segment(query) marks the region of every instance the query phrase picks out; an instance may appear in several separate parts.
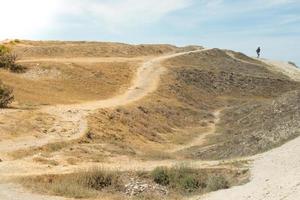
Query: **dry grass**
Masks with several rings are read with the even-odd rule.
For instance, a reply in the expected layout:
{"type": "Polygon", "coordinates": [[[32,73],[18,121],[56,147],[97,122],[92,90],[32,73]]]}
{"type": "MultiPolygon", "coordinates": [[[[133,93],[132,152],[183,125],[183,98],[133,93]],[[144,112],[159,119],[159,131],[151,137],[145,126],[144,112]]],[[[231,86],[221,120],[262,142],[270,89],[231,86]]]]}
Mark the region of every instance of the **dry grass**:
{"type": "Polygon", "coordinates": [[[37,57],[41,58],[46,57],[61,57],[65,58],[72,57],[127,57],[148,56],[159,55],[172,52],[178,50],[175,46],[167,45],[131,45],[119,43],[99,42],[72,42],[50,41],[21,41],[18,44],[13,46],[15,52],[23,58],[28,57],[37,57]]]}
{"type": "MultiPolygon", "coordinates": [[[[238,115],[227,117],[227,121],[218,125],[218,135],[213,139],[206,141],[199,146],[195,146],[176,154],[165,153],[178,144],[184,145],[205,133],[214,120],[213,111],[229,107],[233,107],[229,111],[238,107],[237,112],[248,104],[268,104],[277,97],[289,91],[299,88],[299,84],[288,79],[284,75],[270,72],[265,66],[258,63],[247,64],[234,60],[222,51],[218,50],[211,51],[188,55],[172,59],[165,63],[169,68],[169,72],[162,77],[163,81],[156,92],[149,95],[141,101],[125,106],[109,109],[102,109],[89,117],[90,137],[84,139],[79,143],[73,144],[71,152],[68,147],[60,150],[60,154],[72,159],[74,152],[82,157],[82,160],[97,161],[113,156],[125,155],[129,157],[136,157],[143,160],[156,160],[173,159],[185,157],[192,158],[209,145],[214,145],[223,140],[224,136],[234,144],[231,135],[227,137],[225,131],[222,131],[226,123],[231,124],[238,121],[242,116],[238,115]]],[[[220,147],[215,154],[224,154],[224,156],[212,156],[212,152],[200,158],[220,158],[234,156],[234,152],[220,147]]],[[[269,149],[256,146],[251,149],[255,153],[269,149]]],[[[239,148],[238,152],[247,152],[245,144],[239,148]]],[[[261,115],[255,117],[261,120],[261,115]]],[[[284,139],[279,141],[287,141],[286,136],[284,139]]],[[[242,130],[241,126],[236,130],[242,130]]],[[[276,143],[270,143],[270,147],[276,143]]],[[[249,155],[248,152],[242,155],[249,155]]],[[[262,127],[258,125],[258,121],[256,127],[262,127]]],[[[233,145],[232,149],[236,149],[233,145]]]]}
{"type": "Polygon", "coordinates": [[[14,89],[15,99],[18,104],[25,106],[63,104],[67,104],[88,101],[103,99],[113,96],[125,90],[129,86],[132,79],[138,63],[134,61],[130,62],[94,63],[58,63],[54,62],[30,63],[25,63],[29,70],[24,74],[14,74],[0,69],[0,78],[6,83],[14,89]]]}
{"type": "Polygon", "coordinates": [[[19,181],[25,186],[32,189],[37,190],[42,193],[73,198],[86,198],[97,197],[100,191],[104,190],[111,191],[118,191],[120,186],[119,176],[113,172],[106,171],[102,169],[94,169],[88,171],[80,172],[72,174],[62,175],[54,176],[56,175],[40,176],[42,177],[24,178],[19,181]]]}
{"type": "Polygon", "coordinates": [[[46,145],[39,147],[33,147],[25,149],[23,149],[12,152],[9,153],[9,156],[14,159],[20,159],[26,157],[37,155],[42,155],[46,157],[51,157],[50,155],[51,153],[60,151],[61,149],[68,148],[76,143],[76,141],[73,141],[73,143],[71,142],[60,142],[50,143],[46,145]]]}
{"type": "MultiPolygon", "coordinates": [[[[88,118],[89,131],[86,136],[76,141],[50,144],[42,147],[14,152],[14,157],[19,158],[41,153],[41,157],[35,157],[33,161],[44,164],[57,165],[51,158],[57,155],[71,165],[93,162],[114,161],[114,155],[118,158],[146,160],[160,160],[189,158],[216,159],[250,155],[275,147],[299,134],[299,93],[290,91],[299,90],[300,85],[282,74],[270,72],[265,65],[239,54],[234,56],[251,63],[239,62],[220,50],[215,49],[205,52],[193,53],[168,60],[164,63],[169,72],[164,75],[158,89],[142,100],[121,107],[98,110],[88,118]],[[217,125],[217,132],[209,137],[205,142],[176,153],[167,153],[179,144],[186,145],[203,134],[214,125],[215,119],[214,112],[223,109],[220,121],[217,125]]],[[[0,76],[14,87],[19,105],[35,105],[82,102],[107,98],[127,88],[139,63],[136,59],[116,62],[106,62],[80,62],[74,63],[42,61],[38,67],[35,63],[26,62],[30,72],[26,75],[15,75],[5,71],[0,71],[0,76]]],[[[24,178],[21,182],[28,187],[43,193],[79,198],[108,196],[113,195],[116,199],[124,197],[122,188],[131,177],[153,182],[152,173],[116,172],[97,170],[78,172],[71,174],[24,178]]],[[[150,47],[105,44],[93,43],[35,42],[21,41],[15,49],[16,53],[28,49],[23,55],[24,58],[42,57],[47,58],[56,56],[67,57],[82,56],[117,56],[128,57],[157,55],[173,51],[173,47],[168,46],[150,47]]],[[[246,171],[238,171],[227,169],[209,169],[197,170],[190,168],[164,168],[158,169],[159,175],[163,174],[168,181],[165,185],[171,190],[170,196],[174,199],[193,192],[197,194],[230,186],[245,181],[247,175],[246,171]]],[[[41,124],[41,133],[45,129],[49,130],[54,122],[50,116],[41,116],[41,119],[33,119],[40,114],[35,111],[25,112],[21,111],[15,115],[8,113],[3,115],[1,129],[11,131],[18,120],[26,119],[16,131],[16,137],[24,134],[19,128],[30,127],[27,132],[34,129],[35,124],[41,124]],[[12,124],[7,123],[7,118],[12,119],[12,124]]],[[[143,194],[136,199],[151,199],[155,198],[148,194],[143,194]]],[[[225,165],[240,167],[240,162],[225,165]]],[[[71,124],[61,124],[67,127],[71,124]]]]}
{"type": "Polygon", "coordinates": [[[30,136],[37,137],[41,135],[42,132],[42,134],[46,134],[51,131],[54,124],[56,120],[52,115],[47,114],[32,110],[15,110],[17,111],[4,113],[0,115],[0,133],[1,131],[0,139],[10,139],[18,137],[26,136],[30,136]]]}
{"type": "Polygon", "coordinates": [[[214,190],[226,188],[235,185],[243,183],[247,180],[248,175],[247,171],[232,170],[224,169],[215,169],[217,170],[203,169],[199,170],[190,168],[182,165],[169,168],[158,168],[150,172],[144,172],[140,171],[136,172],[127,172],[109,171],[100,168],[81,171],[75,173],[62,175],[47,175],[35,177],[26,177],[16,180],[26,187],[38,192],[46,194],[75,198],[99,198],[106,197],[109,199],[148,199],[151,197],[167,199],[182,198],[187,195],[196,194],[201,194],[214,190]],[[158,184],[165,187],[169,190],[168,195],[160,194],[155,191],[151,193],[146,190],[132,197],[125,194],[125,187],[131,180],[136,180],[139,182],[144,182],[150,184],[158,184]]]}
{"type": "Polygon", "coordinates": [[[220,159],[253,155],[273,148],[281,145],[287,141],[299,136],[300,122],[300,109],[299,105],[300,99],[300,90],[286,93],[270,102],[254,102],[238,105],[235,106],[225,111],[218,127],[218,135],[216,135],[210,139],[210,144],[204,149],[191,149],[186,153],[195,157],[205,159],[220,159]]]}

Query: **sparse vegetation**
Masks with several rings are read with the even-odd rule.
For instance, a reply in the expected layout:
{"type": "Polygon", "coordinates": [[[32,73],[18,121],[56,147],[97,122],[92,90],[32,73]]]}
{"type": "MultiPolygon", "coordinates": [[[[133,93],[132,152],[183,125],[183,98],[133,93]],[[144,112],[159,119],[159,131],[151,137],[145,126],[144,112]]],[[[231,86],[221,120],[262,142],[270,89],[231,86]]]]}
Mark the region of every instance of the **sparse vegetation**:
{"type": "Polygon", "coordinates": [[[222,176],[213,176],[208,179],[207,187],[209,191],[214,191],[222,189],[226,189],[230,186],[228,181],[222,176]]]}
{"type": "Polygon", "coordinates": [[[161,167],[159,167],[154,170],[153,169],[152,176],[154,181],[159,184],[162,185],[166,186],[170,184],[170,179],[169,175],[168,171],[169,172],[167,168],[161,167]]]}
{"type": "Polygon", "coordinates": [[[0,81],[0,108],[4,108],[8,106],[14,99],[13,90],[9,87],[4,84],[0,81]]]}
{"type": "Polygon", "coordinates": [[[198,171],[188,167],[182,166],[178,166],[180,167],[166,168],[156,168],[152,173],[153,179],[156,183],[167,186],[174,190],[182,192],[187,193],[195,192],[197,190],[201,190],[200,191],[206,187],[204,175],[202,178],[202,174],[199,174],[198,171]]]}
{"type": "Polygon", "coordinates": [[[10,52],[12,50],[10,48],[4,45],[0,45],[0,56],[1,56],[10,52]]]}
{"type": "Polygon", "coordinates": [[[11,71],[15,73],[19,73],[24,72],[26,68],[25,67],[21,65],[16,62],[18,57],[17,56],[17,55],[11,52],[11,49],[3,45],[0,45],[0,68],[6,69],[11,71]]]}
{"type": "MultiPolygon", "coordinates": [[[[285,75],[270,71],[260,62],[239,54],[235,57],[248,62],[240,62],[227,55],[225,51],[216,49],[203,52],[191,53],[173,58],[164,63],[169,73],[164,73],[157,89],[141,100],[117,107],[105,108],[93,111],[90,105],[81,107],[81,103],[113,97],[129,88],[136,67],[144,58],[128,60],[132,56],[156,55],[172,51],[176,47],[166,47],[159,49],[136,45],[133,49],[128,45],[119,44],[117,49],[110,47],[104,50],[93,43],[63,43],[59,42],[39,43],[24,42],[24,45],[10,45],[18,52],[22,52],[24,57],[29,59],[22,62],[31,69],[28,74],[20,75],[9,73],[5,70],[0,70],[2,79],[14,87],[19,105],[38,105],[24,108],[29,110],[20,109],[16,112],[1,114],[1,122],[8,119],[1,127],[1,139],[5,148],[5,139],[28,136],[38,138],[26,146],[6,153],[13,158],[18,159],[33,160],[32,165],[40,166],[30,174],[42,174],[44,167],[47,172],[59,173],[104,162],[107,166],[125,165],[122,171],[111,171],[104,169],[93,169],[85,171],[74,171],[70,174],[45,175],[21,178],[21,183],[35,192],[74,198],[102,198],[102,194],[116,195],[131,199],[174,199],[193,194],[200,194],[230,187],[244,182],[248,176],[247,170],[243,170],[245,163],[237,162],[217,164],[207,169],[200,169],[183,165],[172,167],[159,167],[151,171],[123,171],[127,169],[141,168],[145,165],[144,160],[150,161],[149,170],[157,164],[166,166],[189,159],[219,159],[249,155],[268,150],[299,135],[299,92],[288,92],[299,89],[299,83],[292,81],[285,75]],[[48,104],[66,104],[77,104],[60,110],[55,106],[50,106],[49,116],[37,106],[48,104]],[[85,56],[113,56],[124,56],[124,58],[84,58],[80,57],[78,63],[74,57],[85,56]],[[83,130],[87,130],[85,137],[76,138],[83,130]],[[52,77],[48,76],[52,69],[58,73],[52,77]],[[141,192],[131,193],[137,187],[142,188],[141,192]],[[83,120],[90,113],[87,125],[83,120]],[[58,139],[51,143],[51,137],[58,139]],[[151,191],[162,189],[157,193],[151,191]],[[55,59],[46,61],[50,57],[55,59]]],[[[0,67],[13,71],[18,72],[17,57],[4,47],[0,47],[0,67]]],[[[8,106],[13,99],[12,91],[3,84],[3,101],[3,107],[8,106]]],[[[144,88],[136,87],[137,91],[144,88]]]]}
{"type": "Polygon", "coordinates": [[[24,178],[20,180],[22,184],[30,188],[34,187],[38,188],[40,192],[45,193],[73,198],[84,198],[95,197],[99,192],[103,190],[110,191],[116,191],[120,190],[120,185],[119,177],[118,173],[112,172],[107,171],[102,169],[93,169],[87,171],[64,175],[54,176],[56,175],[51,175],[42,177],[24,178]]]}
{"type": "Polygon", "coordinates": [[[209,191],[214,191],[220,189],[227,188],[229,187],[229,183],[223,175],[211,175],[211,176],[207,173],[201,173],[201,171],[193,169],[189,167],[183,166],[179,166],[171,168],[159,167],[152,171],[152,177],[155,182],[161,185],[167,186],[173,190],[185,193],[192,193],[198,191],[198,192],[209,191]]]}
{"type": "Polygon", "coordinates": [[[219,134],[211,137],[207,148],[192,148],[187,151],[188,157],[204,159],[222,159],[255,155],[255,154],[269,150],[282,144],[294,138],[299,136],[300,121],[300,90],[295,90],[297,91],[288,92],[270,102],[254,101],[235,105],[223,111],[224,117],[222,117],[218,125],[217,130],[219,134]]]}
{"type": "Polygon", "coordinates": [[[148,199],[151,197],[169,199],[173,199],[173,197],[178,197],[178,199],[182,199],[182,197],[190,194],[201,194],[213,190],[226,188],[233,185],[243,183],[244,177],[244,173],[237,171],[232,171],[220,169],[213,170],[205,169],[195,169],[184,166],[179,166],[170,168],[164,167],[159,167],[150,172],[144,171],[129,172],[109,171],[100,168],[63,175],[48,175],[28,178],[28,177],[17,180],[25,186],[39,192],[48,194],[74,198],[85,198],[98,197],[107,194],[119,196],[122,199],[148,199]],[[142,185],[148,185],[148,190],[146,189],[136,193],[132,196],[128,191],[128,188],[133,189],[142,185]],[[167,192],[160,193],[162,188],[167,192]],[[152,190],[154,185],[156,189],[152,190]]]}

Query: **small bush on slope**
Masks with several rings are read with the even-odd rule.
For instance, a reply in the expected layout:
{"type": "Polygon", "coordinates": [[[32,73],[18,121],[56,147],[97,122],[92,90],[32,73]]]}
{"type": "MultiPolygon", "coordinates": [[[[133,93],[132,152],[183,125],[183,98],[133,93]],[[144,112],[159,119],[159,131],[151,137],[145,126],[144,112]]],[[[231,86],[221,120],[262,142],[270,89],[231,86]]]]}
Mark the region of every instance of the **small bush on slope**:
{"type": "Polygon", "coordinates": [[[21,65],[16,63],[17,59],[18,58],[16,54],[11,53],[11,50],[7,47],[3,45],[0,45],[0,68],[7,69],[11,71],[16,73],[20,73],[25,71],[25,67],[21,65]]]}
{"type": "Polygon", "coordinates": [[[152,171],[152,177],[154,181],[155,182],[161,185],[167,186],[177,191],[179,191],[185,193],[189,193],[204,189],[206,186],[206,179],[203,174],[199,173],[198,172],[198,171],[188,167],[182,166],[178,166],[180,167],[167,168],[163,167],[159,167],[152,171]]]}
{"type": "Polygon", "coordinates": [[[5,85],[0,81],[0,108],[2,108],[6,107],[14,100],[13,91],[12,89],[5,85]]]}
{"type": "Polygon", "coordinates": [[[5,54],[10,52],[10,50],[7,46],[3,45],[0,45],[0,56],[4,55],[5,54]]]}

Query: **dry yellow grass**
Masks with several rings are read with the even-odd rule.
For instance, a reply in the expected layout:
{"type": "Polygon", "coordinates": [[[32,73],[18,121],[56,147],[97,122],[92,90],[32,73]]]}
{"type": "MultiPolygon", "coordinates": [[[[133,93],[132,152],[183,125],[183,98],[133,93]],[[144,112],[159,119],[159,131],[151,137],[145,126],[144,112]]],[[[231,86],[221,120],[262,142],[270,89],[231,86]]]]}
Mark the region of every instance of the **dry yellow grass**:
{"type": "Polygon", "coordinates": [[[107,98],[117,94],[128,87],[138,64],[138,63],[134,61],[130,62],[92,63],[66,63],[52,62],[26,63],[25,66],[28,66],[28,71],[24,74],[14,74],[0,69],[0,79],[14,89],[15,98],[17,103],[24,106],[64,104],[68,104],[107,98]]]}

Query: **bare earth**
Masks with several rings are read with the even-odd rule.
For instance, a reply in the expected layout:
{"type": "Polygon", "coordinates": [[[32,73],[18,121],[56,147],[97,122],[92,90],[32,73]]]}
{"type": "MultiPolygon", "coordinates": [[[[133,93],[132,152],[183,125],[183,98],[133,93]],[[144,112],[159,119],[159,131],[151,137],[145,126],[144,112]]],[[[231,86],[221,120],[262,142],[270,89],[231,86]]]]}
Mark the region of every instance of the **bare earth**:
{"type": "Polygon", "coordinates": [[[257,156],[255,159],[251,169],[252,176],[252,180],[245,185],[239,186],[226,190],[219,191],[200,198],[193,198],[199,200],[238,200],[295,200],[299,198],[300,194],[300,138],[298,138],[278,148],[257,156]]]}

